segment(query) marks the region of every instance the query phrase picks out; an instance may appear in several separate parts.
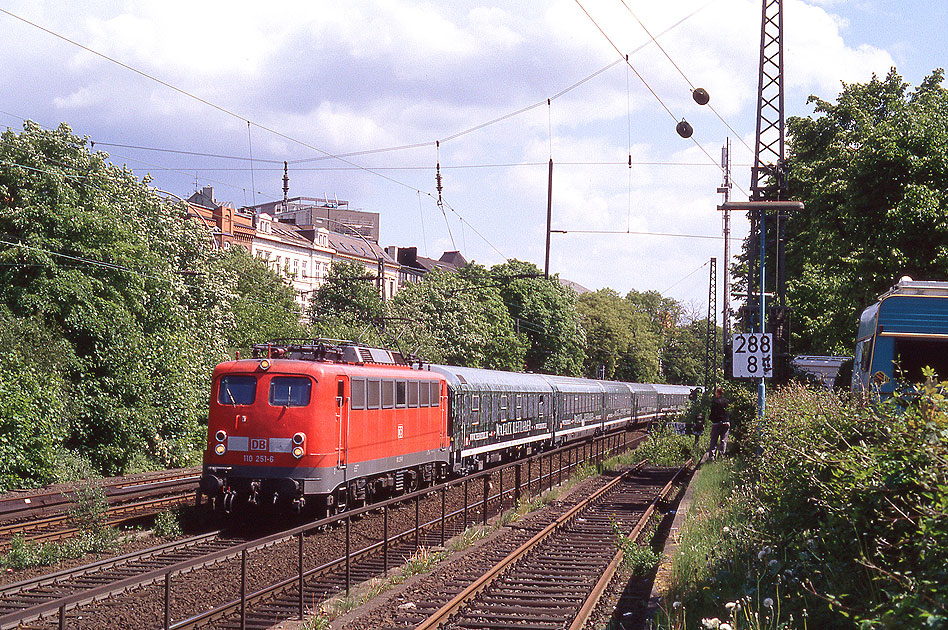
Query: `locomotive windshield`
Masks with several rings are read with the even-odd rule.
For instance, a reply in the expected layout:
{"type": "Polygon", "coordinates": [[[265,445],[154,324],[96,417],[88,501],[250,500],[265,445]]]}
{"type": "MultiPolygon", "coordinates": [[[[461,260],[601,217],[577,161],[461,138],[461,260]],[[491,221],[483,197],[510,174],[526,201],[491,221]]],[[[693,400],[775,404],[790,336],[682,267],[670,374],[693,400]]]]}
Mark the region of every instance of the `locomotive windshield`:
{"type": "Polygon", "coordinates": [[[312,381],[308,378],[304,377],[275,377],[270,381],[269,398],[269,403],[274,406],[286,406],[299,407],[306,406],[310,403],[312,381]]]}
{"type": "Polygon", "coordinates": [[[252,405],[255,399],[256,383],[256,377],[247,375],[223,375],[220,380],[218,396],[218,403],[229,405],[252,405]]]}

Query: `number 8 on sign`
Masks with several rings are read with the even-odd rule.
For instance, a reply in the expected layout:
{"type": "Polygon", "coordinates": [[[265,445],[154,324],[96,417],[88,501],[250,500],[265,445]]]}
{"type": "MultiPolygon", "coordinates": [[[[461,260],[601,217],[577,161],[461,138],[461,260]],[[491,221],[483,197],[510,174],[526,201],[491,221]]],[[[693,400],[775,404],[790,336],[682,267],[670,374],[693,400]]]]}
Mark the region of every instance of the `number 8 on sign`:
{"type": "Polygon", "coordinates": [[[771,333],[738,333],[733,336],[732,353],[733,377],[738,378],[768,378],[772,376],[773,359],[772,354],[773,345],[771,333]]]}

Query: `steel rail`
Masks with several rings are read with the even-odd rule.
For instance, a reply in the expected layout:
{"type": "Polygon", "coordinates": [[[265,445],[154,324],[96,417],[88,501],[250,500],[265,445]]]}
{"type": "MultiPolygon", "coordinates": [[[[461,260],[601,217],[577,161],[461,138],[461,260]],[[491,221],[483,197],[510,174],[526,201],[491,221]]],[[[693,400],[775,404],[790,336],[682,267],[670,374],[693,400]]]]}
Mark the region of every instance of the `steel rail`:
{"type": "Polygon", "coordinates": [[[562,515],[495,565],[422,623],[415,630],[433,630],[445,623],[472,599],[486,589],[503,573],[546,539],[571,522],[573,518],[593,504],[620,483],[628,475],[644,466],[646,462],[642,461],[626,472],[616,477],[584,500],[562,515]]]}
{"type": "MultiPolygon", "coordinates": [[[[579,612],[570,625],[568,630],[582,630],[603,595],[617,572],[624,558],[625,551],[620,547],[603,574],[585,600],[579,612]]],[[[650,520],[661,501],[665,500],[683,472],[689,469],[693,463],[690,458],[675,474],[650,504],[628,536],[631,540],[636,541],[650,520]]]]}

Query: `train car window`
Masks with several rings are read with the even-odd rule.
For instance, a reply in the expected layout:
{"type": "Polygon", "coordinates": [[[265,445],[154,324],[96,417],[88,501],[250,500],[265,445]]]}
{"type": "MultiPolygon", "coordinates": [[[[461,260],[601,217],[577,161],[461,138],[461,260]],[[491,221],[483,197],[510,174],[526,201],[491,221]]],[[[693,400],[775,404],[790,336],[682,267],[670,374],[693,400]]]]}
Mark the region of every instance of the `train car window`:
{"type": "Polygon", "coordinates": [[[381,381],[373,379],[367,381],[367,409],[380,409],[381,393],[381,381]]]}
{"type": "Polygon", "coordinates": [[[394,408],[395,394],[394,396],[395,388],[395,382],[391,380],[382,380],[382,408],[388,409],[394,408]]]}
{"type": "Polygon", "coordinates": [[[366,408],[366,381],[363,379],[352,379],[350,383],[351,395],[351,409],[361,410],[366,408]]]}
{"type": "Polygon", "coordinates": [[[472,412],[478,412],[480,409],[480,396],[477,394],[473,394],[471,401],[471,408],[472,412]]]}
{"type": "Polygon", "coordinates": [[[515,419],[521,419],[523,416],[523,398],[521,394],[517,394],[515,400],[516,407],[515,412],[515,419]]]}
{"type": "Polygon", "coordinates": [[[434,407],[440,406],[440,382],[435,381],[430,383],[430,405],[434,407]]]}
{"type": "Polygon", "coordinates": [[[269,404],[275,406],[303,407],[309,404],[311,395],[312,381],[306,377],[287,377],[275,376],[270,380],[269,395],[269,404]]]}
{"type": "Polygon", "coordinates": [[[399,380],[395,382],[395,405],[399,408],[403,408],[407,406],[407,382],[399,380]]]}
{"type": "Polygon", "coordinates": [[[419,381],[410,381],[408,384],[408,407],[419,407],[419,381]]]}
{"type": "Polygon", "coordinates": [[[498,420],[503,420],[507,419],[507,414],[508,398],[507,394],[501,394],[499,402],[499,407],[498,420]]]}
{"type": "Polygon", "coordinates": [[[256,377],[248,375],[237,375],[231,374],[222,376],[219,382],[218,399],[218,404],[233,405],[249,405],[254,403],[256,390],[256,377]]]}

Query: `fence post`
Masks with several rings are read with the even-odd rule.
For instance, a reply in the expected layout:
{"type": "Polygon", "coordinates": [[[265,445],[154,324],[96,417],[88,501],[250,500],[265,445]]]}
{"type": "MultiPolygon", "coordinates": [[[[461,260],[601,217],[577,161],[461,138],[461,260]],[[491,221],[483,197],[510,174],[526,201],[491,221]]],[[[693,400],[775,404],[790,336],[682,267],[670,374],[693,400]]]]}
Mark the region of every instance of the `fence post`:
{"type": "Polygon", "coordinates": [[[247,549],[242,549],[241,558],[241,563],[240,608],[240,626],[241,630],[246,630],[246,575],[247,553],[247,549]]]}
{"type": "Polygon", "coordinates": [[[346,596],[350,596],[351,576],[351,532],[350,517],[347,515],[345,519],[345,532],[346,554],[345,576],[346,578],[346,596]]]}
{"type": "Polygon", "coordinates": [[[165,573],[164,596],[164,630],[168,630],[170,626],[170,588],[171,572],[169,571],[165,573]]]}
{"type": "Polygon", "coordinates": [[[486,527],[487,523],[487,508],[489,488],[489,480],[490,474],[488,474],[483,477],[483,492],[482,515],[482,525],[486,527]]]}
{"type": "Polygon", "coordinates": [[[383,573],[387,576],[388,568],[388,545],[389,541],[388,528],[389,523],[388,512],[388,504],[383,507],[383,573]]]}
{"type": "Polygon", "coordinates": [[[303,533],[300,531],[298,539],[298,549],[299,553],[298,558],[298,569],[299,573],[298,580],[299,595],[298,602],[298,611],[301,622],[303,620],[304,612],[304,594],[303,547],[303,533]]]}

